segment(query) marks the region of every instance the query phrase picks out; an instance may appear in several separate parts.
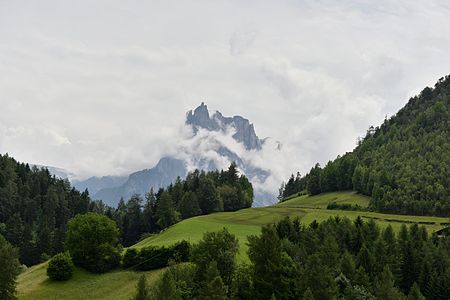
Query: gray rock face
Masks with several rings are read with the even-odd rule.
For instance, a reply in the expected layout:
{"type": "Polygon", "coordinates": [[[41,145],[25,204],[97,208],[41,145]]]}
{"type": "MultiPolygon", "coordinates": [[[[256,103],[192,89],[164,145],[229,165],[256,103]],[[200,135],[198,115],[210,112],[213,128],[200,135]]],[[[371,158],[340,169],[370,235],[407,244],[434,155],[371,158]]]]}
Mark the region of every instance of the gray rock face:
{"type": "Polygon", "coordinates": [[[195,134],[200,127],[212,131],[218,131],[220,130],[225,131],[227,126],[232,126],[237,132],[232,136],[236,141],[243,144],[247,150],[260,150],[264,141],[259,139],[255,132],[254,125],[249,122],[249,120],[240,116],[224,117],[220,112],[216,112],[210,117],[207,106],[203,103],[193,111],[189,111],[187,115],[186,124],[192,125],[195,134]]]}

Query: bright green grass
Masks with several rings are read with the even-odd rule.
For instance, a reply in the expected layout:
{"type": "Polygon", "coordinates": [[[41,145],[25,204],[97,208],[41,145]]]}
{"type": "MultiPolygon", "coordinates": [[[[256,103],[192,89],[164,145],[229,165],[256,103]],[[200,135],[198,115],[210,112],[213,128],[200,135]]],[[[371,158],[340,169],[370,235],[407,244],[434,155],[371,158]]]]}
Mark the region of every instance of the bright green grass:
{"type": "Polygon", "coordinates": [[[148,238],[136,244],[132,247],[141,248],[147,246],[168,246],[184,239],[192,243],[198,242],[202,238],[204,233],[210,231],[219,231],[225,227],[238,238],[240,247],[238,255],[238,261],[247,261],[247,235],[259,235],[261,226],[265,224],[273,223],[289,215],[302,217],[304,213],[302,209],[275,207],[267,207],[265,208],[255,208],[245,209],[235,212],[219,213],[196,217],[184,220],[176,224],[159,234],[148,238]]]}
{"type": "Polygon", "coordinates": [[[74,273],[74,275],[69,281],[63,282],[56,282],[49,280],[46,274],[47,263],[44,263],[28,269],[19,275],[17,289],[19,299],[84,299],[130,299],[134,293],[136,284],[141,274],[146,274],[148,283],[151,284],[155,282],[162,270],[146,272],[138,272],[119,270],[103,274],[93,274],[77,268],[74,273]]]}
{"type": "Polygon", "coordinates": [[[192,243],[199,241],[205,232],[220,230],[225,227],[239,239],[240,249],[238,256],[238,261],[243,262],[247,261],[247,235],[258,235],[262,225],[273,223],[287,216],[294,217],[298,216],[303,224],[308,224],[315,220],[321,222],[331,217],[340,216],[353,220],[359,215],[365,220],[373,219],[383,228],[391,225],[397,233],[403,224],[428,222],[433,224],[424,224],[429,232],[437,231],[445,226],[440,223],[446,223],[449,219],[436,217],[398,215],[377,213],[366,211],[326,210],[326,206],[332,202],[344,204],[357,204],[362,207],[368,207],[369,197],[363,196],[354,192],[334,192],[313,196],[301,196],[270,207],[245,209],[234,212],[219,213],[187,219],[172,226],[163,232],[148,238],[138,243],[134,247],[139,248],[147,246],[167,246],[184,239],[192,243]]]}
{"type": "Polygon", "coordinates": [[[293,198],[279,204],[276,206],[289,207],[296,207],[315,208],[319,208],[326,209],[327,205],[333,202],[340,204],[345,204],[358,205],[363,208],[368,207],[370,199],[371,198],[357,193],[353,191],[342,191],[340,192],[334,192],[311,196],[306,195],[293,198]]]}

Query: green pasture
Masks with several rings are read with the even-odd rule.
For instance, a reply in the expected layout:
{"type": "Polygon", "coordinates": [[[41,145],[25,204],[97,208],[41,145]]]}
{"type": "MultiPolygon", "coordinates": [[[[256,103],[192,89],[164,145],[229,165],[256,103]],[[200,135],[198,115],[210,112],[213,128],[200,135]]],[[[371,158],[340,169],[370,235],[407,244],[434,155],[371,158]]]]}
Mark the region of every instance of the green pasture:
{"type": "Polygon", "coordinates": [[[72,278],[65,282],[57,282],[49,280],[46,274],[47,262],[39,265],[29,268],[19,275],[17,287],[18,294],[17,295],[19,299],[31,299],[36,300],[43,299],[78,299],[82,300],[87,299],[130,299],[134,293],[136,284],[141,274],[146,274],[149,285],[155,282],[162,270],[151,271],[147,272],[136,272],[132,271],[118,270],[102,274],[93,274],[78,268],[77,267],[72,278]]]}

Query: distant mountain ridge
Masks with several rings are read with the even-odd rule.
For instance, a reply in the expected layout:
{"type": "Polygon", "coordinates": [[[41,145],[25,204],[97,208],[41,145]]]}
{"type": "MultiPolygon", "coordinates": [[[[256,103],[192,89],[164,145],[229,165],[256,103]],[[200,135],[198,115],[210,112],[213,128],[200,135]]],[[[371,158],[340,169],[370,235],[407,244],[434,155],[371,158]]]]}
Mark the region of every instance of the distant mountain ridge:
{"type": "Polygon", "coordinates": [[[189,111],[187,114],[186,124],[192,125],[195,134],[199,128],[201,128],[213,131],[225,131],[227,126],[232,126],[237,132],[232,136],[236,141],[243,144],[247,150],[260,150],[264,141],[259,139],[255,132],[254,125],[249,122],[249,120],[242,117],[241,116],[225,117],[217,110],[210,118],[207,106],[203,103],[193,111],[189,111]]]}
{"type": "MultiPolygon", "coordinates": [[[[74,181],[74,185],[80,190],[88,189],[93,199],[100,199],[109,205],[116,206],[120,198],[128,199],[135,193],[144,195],[152,188],[156,190],[167,186],[179,177],[184,178],[187,174],[189,165],[205,171],[220,169],[221,165],[204,152],[202,148],[193,148],[183,156],[188,156],[189,161],[176,157],[168,156],[161,158],[155,167],[135,172],[127,176],[115,176],[91,177],[84,181],[74,181]]],[[[218,111],[210,116],[207,106],[203,102],[195,109],[187,112],[185,124],[192,127],[193,136],[189,139],[194,139],[201,129],[207,132],[219,132],[227,135],[230,129],[234,132],[232,136],[235,142],[243,145],[246,151],[260,151],[264,143],[256,134],[254,127],[249,120],[239,116],[225,117],[218,111]]],[[[235,162],[241,171],[253,182],[264,182],[270,174],[270,170],[264,170],[251,164],[238,154],[212,136],[205,135],[207,136],[200,139],[210,139],[208,152],[212,152],[222,161],[235,162]]],[[[272,194],[256,189],[254,205],[258,206],[265,205],[273,202],[276,197],[272,194]]],[[[191,147],[198,147],[194,143],[191,147]]]]}

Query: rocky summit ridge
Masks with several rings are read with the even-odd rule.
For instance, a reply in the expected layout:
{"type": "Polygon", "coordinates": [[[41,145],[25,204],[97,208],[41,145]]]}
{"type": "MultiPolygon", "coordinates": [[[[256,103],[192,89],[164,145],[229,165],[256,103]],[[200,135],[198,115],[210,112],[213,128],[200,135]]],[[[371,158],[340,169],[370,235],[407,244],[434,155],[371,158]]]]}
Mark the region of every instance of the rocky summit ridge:
{"type": "Polygon", "coordinates": [[[195,133],[201,128],[213,131],[226,131],[227,127],[230,126],[234,128],[236,132],[234,133],[233,138],[238,142],[243,144],[247,150],[259,150],[262,148],[263,140],[259,139],[255,132],[254,125],[247,119],[241,116],[225,117],[218,111],[217,111],[210,117],[209,111],[206,104],[203,101],[195,110],[191,110],[187,113],[186,120],[186,124],[191,125],[195,133]]]}

